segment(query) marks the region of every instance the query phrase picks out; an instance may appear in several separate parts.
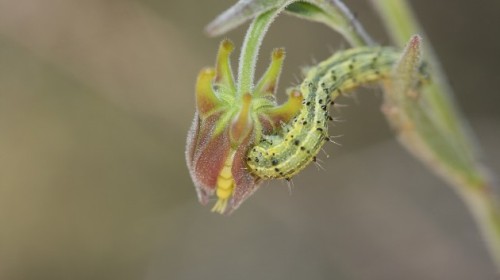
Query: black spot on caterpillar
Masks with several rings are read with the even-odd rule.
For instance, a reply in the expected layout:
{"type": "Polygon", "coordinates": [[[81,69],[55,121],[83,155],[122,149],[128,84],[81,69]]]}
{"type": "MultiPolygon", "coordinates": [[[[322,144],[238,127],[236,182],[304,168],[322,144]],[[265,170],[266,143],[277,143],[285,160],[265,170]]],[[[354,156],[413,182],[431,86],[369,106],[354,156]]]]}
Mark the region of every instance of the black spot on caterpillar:
{"type": "Polygon", "coordinates": [[[329,140],[328,133],[328,122],[332,119],[329,115],[329,108],[326,104],[332,104],[341,95],[359,86],[389,78],[393,67],[398,62],[401,53],[387,47],[361,47],[338,52],[317,66],[309,70],[300,88],[304,98],[303,106],[297,116],[287,124],[276,135],[265,135],[262,140],[252,148],[247,156],[251,159],[247,163],[252,173],[262,179],[279,178],[289,179],[307,166],[314,159],[325,142],[329,140]]]}

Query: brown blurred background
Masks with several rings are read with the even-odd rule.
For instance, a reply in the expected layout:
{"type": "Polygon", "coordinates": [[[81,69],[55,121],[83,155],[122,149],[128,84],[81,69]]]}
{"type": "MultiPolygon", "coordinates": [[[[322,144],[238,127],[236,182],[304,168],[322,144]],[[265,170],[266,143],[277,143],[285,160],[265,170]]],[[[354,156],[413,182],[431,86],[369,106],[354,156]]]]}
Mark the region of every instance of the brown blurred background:
{"type": "MultiPolygon", "coordinates": [[[[207,38],[202,27],[235,1],[87,0],[0,0],[0,280],[41,279],[445,279],[496,279],[495,271],[473,221],[462,203],[451,189],[407,153],[395,140],[379,109],[382,94],[378,90],[360,91],[356,98],[343,100],[349,107],[341,110],[339,116],[346,120],[331,129],[331,133],[344,135],[339,141],[343,147],[329,145],[326,150],[330,157],[322,156],[324,171],[312,166],[295,178],[291,194],[284,182],[268,182],[231,217],[218,216],[198,204],[184,161],[185,136],[194,111],[194,80],[200,68],[214,63],[219,38],[207,38]]],[[[496,174],[500,170],[499,49],[500,5],[498,1],[446,1],[420,0],[413,3],[447,71],[458,101],[484,150],[485,160],[496,174]]],[[[271,48],[285,46],[288,55],[280,85],[281,97],[286,87],[299,82],[300,67],[325,58],[335,50],[346,47],[346,43],[326,27],[281,15],[265,39],[259,67],[261,73],[271,48]]],[[[367,1],[354,0],[348,3],[375,38],[383,45],[389,42],[367,1]]],[[[246,25],[226,35],[240,47],[246,25]]]]}

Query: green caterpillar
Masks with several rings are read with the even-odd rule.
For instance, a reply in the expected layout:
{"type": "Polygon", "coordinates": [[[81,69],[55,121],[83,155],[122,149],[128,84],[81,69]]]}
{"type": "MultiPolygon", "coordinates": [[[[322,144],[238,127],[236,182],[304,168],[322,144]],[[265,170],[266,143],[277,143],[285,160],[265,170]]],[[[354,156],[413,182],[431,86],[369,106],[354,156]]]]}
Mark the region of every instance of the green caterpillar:
{"type": "Polygon", "coordinates": [[[246,160],[251,173],[262,179],[281,178],[289,179],[307,166],[314,159],[325,142],[330,141],[328,134],[328,122],[333,119],[329,114],[329,107],[334,104],[335,100],[345,92],[360,86],[390,78],[393,67],[400,59],[401,53],[387,47],[361,47],[338,52],[328,59],[308,71],[304,80],[299,89],[303,96],[302,108],[292,121],[284,125],[280,131],[272,135],[266,135],[248,151],[246,160]]]}

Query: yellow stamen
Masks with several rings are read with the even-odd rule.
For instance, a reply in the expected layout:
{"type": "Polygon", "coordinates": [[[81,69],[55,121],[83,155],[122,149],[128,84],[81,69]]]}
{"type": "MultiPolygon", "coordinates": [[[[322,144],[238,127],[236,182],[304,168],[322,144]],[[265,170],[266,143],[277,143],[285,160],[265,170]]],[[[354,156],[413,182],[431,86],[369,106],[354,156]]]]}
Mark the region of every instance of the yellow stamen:
{"type": "Polygon", "coordinates": [[[222,214],[224,213],[227,207],[228,202],[231,197],[233,193],[235,184],[234,179],[231,172],[233,159],[235,152],[232,152],[225,161],[224,166],[220,172],[217,179],[217,183],[216,194],[218,198],[217,202],[213,205],[212,212],[216,212],[222,214]]]}

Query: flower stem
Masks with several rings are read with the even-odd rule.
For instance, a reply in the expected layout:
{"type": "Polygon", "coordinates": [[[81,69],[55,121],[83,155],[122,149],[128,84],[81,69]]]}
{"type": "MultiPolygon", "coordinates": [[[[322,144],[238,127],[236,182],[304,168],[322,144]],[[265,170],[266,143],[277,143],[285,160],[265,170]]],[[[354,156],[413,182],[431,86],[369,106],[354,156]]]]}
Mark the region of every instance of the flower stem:
{"type": "Polygon", "coordinates": [[[245,37],[240,55],[238,73],[237,94],[239,98],[244,94],[253,92],[255,68],[258,54],[263,38],[267,31],[269,26],[282,9],[283,8],[273,8],[260,14],[255,18],[249,27],[245,37]]]}
{"type": "MultiPolygon", "coordinates": [[[[404,111],[406,120],[414,129],[400,133],[400,140],[411,152],[452,186],[467,205],[479,227],[485,239],[496,266],[500,271],[500,211],[498,199],[493,192],[494,188],[492,181],[482,164],[478,159],[479,148],[474,145],[466,123],[457,108],[453,97],[453,93],[431,45],[424,33],[406,0],[371,0],[395,43],[401,47],[414,33],[424,37],[424,59],[429,65],[429,71],[433,82],[422,89],[420,102],[412,102],[403,97],[399,104],[404,111]]],[[[389,120],[393,125],[401,120],[394,120],[388,115],[389,120]]]]}

